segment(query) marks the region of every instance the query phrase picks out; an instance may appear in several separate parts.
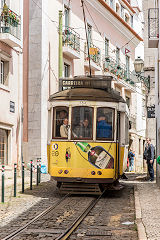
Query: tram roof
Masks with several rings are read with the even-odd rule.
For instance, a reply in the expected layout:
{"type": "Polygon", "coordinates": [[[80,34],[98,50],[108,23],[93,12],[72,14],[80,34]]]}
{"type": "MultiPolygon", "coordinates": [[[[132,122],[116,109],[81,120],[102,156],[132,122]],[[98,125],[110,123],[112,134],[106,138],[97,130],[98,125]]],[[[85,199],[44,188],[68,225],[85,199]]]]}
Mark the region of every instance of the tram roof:
{"type": "Polygon", "coordinates": [[[120,96],[118,92],[112,89],[105,90],[88,88],[72,88],[74,89],[69,89],[62,91],[56,93],[50,96],[49,100],[50,102],[55,101],[66,100],[70,101],[75,100],[88,100],[92,101],[111,102],[121,102],[125,103],[125,100],[120,96]]]}

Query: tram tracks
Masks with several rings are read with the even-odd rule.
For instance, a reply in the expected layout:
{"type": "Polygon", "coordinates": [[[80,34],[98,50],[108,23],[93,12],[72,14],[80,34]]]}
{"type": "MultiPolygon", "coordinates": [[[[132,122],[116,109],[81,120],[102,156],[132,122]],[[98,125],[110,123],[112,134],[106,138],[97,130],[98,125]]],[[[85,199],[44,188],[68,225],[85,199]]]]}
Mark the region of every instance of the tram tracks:
{"type": "Polygon", "coordinates": [[[32,236],[32,239],[37,239],[38,234],[44,235],[44,239],[48,239],[63,240],[67,239],[80,224],[94,207],[103,195],[104,191],[100,196],[92,198],[87,198],[77,197],[72,199],[70,194],[65,195],[62,199],[58,200],[54,205],[49,207],[25,225],[20,228],[14,232],[2,239],[2,240],[21,239],[31,239],[30,237],[32,236]],[[65,200],[68,202],[64,204],[65,200]],[[61,204],[63,207],[59,208],[61,204]],[[64,213],[64,208],[66,210],[64,213]]]}
{"type": "Polygon", "coordinates": [[[55,202],[55,204],[49,207],[39,214],[26,224],[15,231],[4,238],[1,240],[10,240],[14,238],[18,235],[30,225],[35,222],[35,221],[39,219],[51,211],[62,202],[65,198],[69,196],[71,194],[66,194],[63,198],[55,202]]]}

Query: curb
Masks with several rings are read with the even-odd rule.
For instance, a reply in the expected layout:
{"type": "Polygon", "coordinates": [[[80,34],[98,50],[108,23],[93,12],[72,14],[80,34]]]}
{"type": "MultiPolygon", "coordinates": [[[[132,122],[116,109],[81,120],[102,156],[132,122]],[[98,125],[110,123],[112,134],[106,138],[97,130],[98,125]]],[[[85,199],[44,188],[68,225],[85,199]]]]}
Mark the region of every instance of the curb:
{"type": "Polygon", "coordinates": [[[136,223],[138,232],[138,240],[147,240],[147,237],[144,225],[143,224],[141,213],[141,208],[138,192],[136,184],[134,187],[135,204],[136,219],[136,223]]]}

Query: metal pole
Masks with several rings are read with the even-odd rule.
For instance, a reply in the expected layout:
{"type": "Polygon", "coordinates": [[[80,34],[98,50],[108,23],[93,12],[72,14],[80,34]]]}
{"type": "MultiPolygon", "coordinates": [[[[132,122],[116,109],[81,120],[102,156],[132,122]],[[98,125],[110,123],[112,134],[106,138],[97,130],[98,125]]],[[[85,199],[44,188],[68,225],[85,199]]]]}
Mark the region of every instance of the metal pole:
{"type": "Polygon", "coordinates": [[[88,35],[86,23],[86,20],[84,8],[84,0],[81,0],[82,7],[83,11],[84,22],[85,28],[86,38],[87,44],[88,56],[89,60],[89,64],[90,78],[92,76],[91,69],[91,65],[90,61],[91,63],[90,57],[89,48],[88,35]]]}
{"type": "Polygon", "coordinates": [[[24,193],[24,162],[22,162],[22,193],[24,193]]]}
{"type": "Polygon", "coordinates": [[[32,171],[33,161],[31,159],[30,164],[30,190],[32,190],[32,171]]]}
{"type": "Polygon", "coordinates": [[[2,165],[2,197],[1,202],[4,203],[4,175],[5,167],[6,166],[2,165]]]}
{"type": "Polygon", "coordinates": [[[62,14],[63,16],[62,11],[59,11],[59,78],[61,78],[63,74],[63,53],[62,38],[62,14]]]}
{"type": "Polygon", "coordinates": [[[39,158],[39,184],[41,181],[41,158],[39,158]]]}
{"type": "Polygon", "coordinates": [[[39,159],[37,157],[37,187],[39,183],[39,159]]]}
{"type": "Polygon", "coordinates": [[[17,164],[15,162],[14,167],[14,197],[16,197],[16,184],[17,170],[17,164]]]}

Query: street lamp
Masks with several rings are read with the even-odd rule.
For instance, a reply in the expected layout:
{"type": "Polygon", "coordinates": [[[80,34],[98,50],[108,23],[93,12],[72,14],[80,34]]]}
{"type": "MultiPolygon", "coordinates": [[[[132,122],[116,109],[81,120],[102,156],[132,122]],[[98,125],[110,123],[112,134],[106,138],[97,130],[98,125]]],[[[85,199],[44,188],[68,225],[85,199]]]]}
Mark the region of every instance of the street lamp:
{"type": "Polygon", "coordinates": [[[136,60],[135,58],[134,65],[134,66],[136,74],[137,79],[141,82],[144,82],[145,86],[149,89],[147,90],[150,91],[150,76],[146,77],[145,78],[143,69],[144,65],[144,62],[139,56],[136,60]]]}

